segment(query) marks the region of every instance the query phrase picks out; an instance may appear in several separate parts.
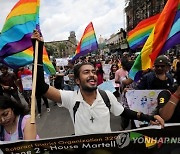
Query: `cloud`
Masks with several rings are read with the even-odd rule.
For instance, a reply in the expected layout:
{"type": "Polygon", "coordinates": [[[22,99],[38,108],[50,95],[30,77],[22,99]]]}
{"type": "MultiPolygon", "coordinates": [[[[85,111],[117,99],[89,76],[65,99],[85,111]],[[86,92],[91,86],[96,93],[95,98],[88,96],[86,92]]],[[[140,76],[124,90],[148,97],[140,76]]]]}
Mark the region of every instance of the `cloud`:
{"type": "MultiPolygon", "coordinates": [[[[40,13],[40,24],[43,35],[45,41],[64,40],[68,39],[70,31],[75,31],[77,39],[79,40],[83,33],[86,26],[92,21],[94,26],[97,38],[101,35],[105,38],[109,38],[111,34],[116,33],[122,26],[124,29],[124,15],[123,11],[125,4],[124,0],[67,0],[41,0],[40,13]]],[[[10,10],[17,1],[18,0],[2,0],[0,7],[0,12],[1,16],[6,16],[10,11],[10,10]],[[2,9],[6,7],[8,9],[2,9]]],[[[0,24],[0,29],[2,26],[0,22],[0,24]]]]}

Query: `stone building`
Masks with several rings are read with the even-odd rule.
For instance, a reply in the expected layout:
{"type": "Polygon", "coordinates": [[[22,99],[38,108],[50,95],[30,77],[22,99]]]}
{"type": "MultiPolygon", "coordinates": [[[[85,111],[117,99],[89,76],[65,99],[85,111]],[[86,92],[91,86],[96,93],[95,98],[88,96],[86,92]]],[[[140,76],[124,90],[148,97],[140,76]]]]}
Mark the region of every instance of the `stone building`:
{"type": "Polygon", "coordinates": [[[128,46],[126,38],[126,33],[124,29],[122,28],[121,27],[120,31],[115,34],[112,34],[110,37],[110,38],[105,41],[106,45],[109,49],[110,52],[119,52],[117,53],[121,54],[125,51],[128,50],[128,46]]]}
{"type": "Polygon", "coordinates": [[[144,19],[145,19],[154,15],[161,12],[163,9],[167,1],[168,0],[126,0],[127,6],[125,9],[126,17],[127,27],[127,31],[129,31],[133,29],[138,23],[144,19]]]}
{"type": "MultiPolygon", "coordinates": [[[[138,23],[144,19],[148,18],[152,16],[161,12],[162,12],[163,9],[167,1],[168,0],[126,0],[126,6],[125,10],[126,16],[126,20],[127,32],[128,32],[134,28],[138,23]]],[[[171,52],[174,54],[178,54],[180,50],[180,45],[177,45],[168,51],[171,52]]]]}
{"type": "Polygon", "coordinates": [[[48,52],[51,56],[58,58],[67,57],[72,56],[75,52],[77,44],[76,36],[74,31],[71,31],[70,33],[70,37],[69,35],[68,40],[55,41],[49,42],[45,42],[45,45],[48,52]]]}

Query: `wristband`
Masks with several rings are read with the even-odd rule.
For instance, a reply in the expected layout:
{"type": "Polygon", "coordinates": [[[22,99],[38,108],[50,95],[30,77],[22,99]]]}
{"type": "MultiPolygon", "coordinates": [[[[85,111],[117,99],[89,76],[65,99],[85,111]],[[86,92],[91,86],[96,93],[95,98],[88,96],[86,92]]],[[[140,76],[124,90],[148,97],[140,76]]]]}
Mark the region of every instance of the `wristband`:
{"type": "Polygon", "coordinates": [[[178,96],[174,93],[171,95],[173,96],[177,99],[180,100],[180,97],[178,96]]]}

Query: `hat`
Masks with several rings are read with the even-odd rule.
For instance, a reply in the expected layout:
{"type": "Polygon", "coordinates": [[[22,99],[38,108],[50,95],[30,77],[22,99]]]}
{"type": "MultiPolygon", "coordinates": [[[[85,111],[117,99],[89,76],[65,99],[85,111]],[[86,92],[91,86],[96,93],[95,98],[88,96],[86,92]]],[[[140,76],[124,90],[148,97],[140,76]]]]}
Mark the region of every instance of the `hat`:
{"type": "Polygon", "coordinates": [[[167,65],[169,64],[169,61],[167,57],[163,55],[161,55],[157,57],[154,63],[154,65],[163,63],[167,65]]]}

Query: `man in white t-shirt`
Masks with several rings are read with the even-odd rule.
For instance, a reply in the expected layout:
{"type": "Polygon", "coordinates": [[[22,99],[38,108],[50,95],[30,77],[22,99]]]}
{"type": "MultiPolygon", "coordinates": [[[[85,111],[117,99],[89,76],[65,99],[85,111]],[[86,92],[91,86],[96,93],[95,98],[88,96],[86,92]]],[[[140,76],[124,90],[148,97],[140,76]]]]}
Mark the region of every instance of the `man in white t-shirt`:
{"type": "Polygon", "coordinates": [[[44,77],[42,74],[43,70],[42,63],[42,55],[43,43],[40,38],[38,33],[34,32],[32,36],[32,42],[35,47],[35,39],[39,40],[38,63],[37,81],[36,90],[38,96],[44,94],[48,98],[54,101],[68,109],[70,113],[71,117],[73,121],[75,131],[75,135],[93,134],[98,133],[107,133],[111,132],[110,123],[110,111],[116,116],[120,115],[128,118],[137,119],[144,121],[145,120],[150,122],[153,124],[161,124],[163,128],[164,123],[163,119],[159,115],[152,116],[146,115],[142,113],[132,111],[123,107],[117,100],[115,96],[111,93],[107,91],[106,92],[108,96],[111,105],[110,110],[106,105],[102,98],[97,89],[97,78],[96,71],[94,67],[91,63],[83,63],[79,64],[74,67],[74,78],[76,83],[79,87],[79,91],[73,91],[59,90],[46,84],[44,81],[44,77]],[[75,116],[73,109],[76,103],[76,102],[80,102],[77,110],[75,116]]]}

